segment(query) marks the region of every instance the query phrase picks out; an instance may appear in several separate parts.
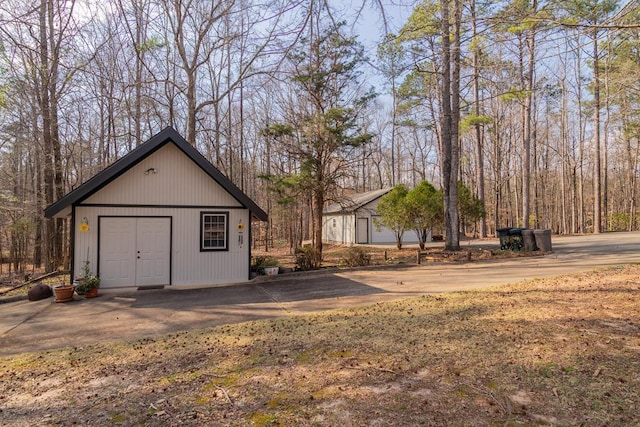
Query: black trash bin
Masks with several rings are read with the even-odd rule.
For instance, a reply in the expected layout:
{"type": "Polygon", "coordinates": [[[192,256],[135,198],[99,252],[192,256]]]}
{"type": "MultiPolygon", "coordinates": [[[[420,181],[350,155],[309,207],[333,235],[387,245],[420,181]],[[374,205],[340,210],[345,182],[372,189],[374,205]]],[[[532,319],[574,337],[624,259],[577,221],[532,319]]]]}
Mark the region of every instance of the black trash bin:
{"type": "Polygon", "coordinates": [[[511,228],[509,231],[509,249],[516,251],[521,251],[524,246],[523,237],[522,233],[525,228],[511,228]]]}
{"type": "Polygon", "coordinates": [[[526,251],[534,251],[538,250],[534,234],[534,230],[530,229],[523,229],[522,231],[523,243],[525,252],[526,251]]]}
{"type": "Polygon", "coordinates": [[[500,241],[500,246],[501,250],[505,250],[508,249],[509,235],[510,227],[505,227],[507,228],[497,228],[496,231],[497,237],[499,237],[500,241]]]}
{"type": "Polygon", "coordinates": [[[534,233],[536,244],[541,251],[547,252],[551,252],[552,250],[551,233],[551,229],[535,229],[534,233]]]}

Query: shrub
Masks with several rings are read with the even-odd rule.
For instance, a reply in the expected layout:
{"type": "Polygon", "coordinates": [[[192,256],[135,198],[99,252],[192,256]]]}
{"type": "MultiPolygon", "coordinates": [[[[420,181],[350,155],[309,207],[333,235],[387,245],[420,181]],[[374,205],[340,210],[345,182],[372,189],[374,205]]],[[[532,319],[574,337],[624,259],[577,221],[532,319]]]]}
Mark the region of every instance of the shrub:
{"type": "Polygon", "coordinates": [[[366,252],[363,248],[359,247],[350,247],[347,252],[344,258],[340,260],[340,265],[347,267],[352,267],[365,266],[370,264],[371,260],[370,254],[366,252]]]}
{"type": "Polygon", "coordinates": [[[311,246],[304,246],[306,247],[296,248],[295,253],[295,262],[297,270],[305,271],[319,268],[321,264],[321,257],[320,252],[311,246]]]}
{"type": "Polygon", "coordinates": [[[629,228],[630,219],[630,215],[625,213],[619,213],[617,214],[611,214],[607,216],[608,231],[627,231],[629,228]]]}
{"type": "Polygon", "coordinates": [[[252,263],[251,270],[258,273],[262,273],[265,267],[279,266],[279,262],[277,258],[270,256],[257,256],[253,258],[252,263]]]}

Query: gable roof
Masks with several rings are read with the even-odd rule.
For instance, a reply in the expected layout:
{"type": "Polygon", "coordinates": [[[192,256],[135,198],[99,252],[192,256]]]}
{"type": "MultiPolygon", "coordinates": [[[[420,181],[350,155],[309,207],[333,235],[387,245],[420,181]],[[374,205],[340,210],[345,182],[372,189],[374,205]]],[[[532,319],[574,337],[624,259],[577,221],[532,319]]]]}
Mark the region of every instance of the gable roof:
{"type": "Polygon", "coordinates": [[[45,209],[44,213],[47,218],[51,218],[66,208],[78,204],[98,191],[117,178],[132,167],[168,143],[172,143],[239,202],[242,206],[248,209],[253,217],[266,222],[269,216],[254,202],[215,167],[197,150],[190,144],[172,127],[167,127],[133,150],[110,165],[45,209]]]}
{"type": "Polygon", "coordinates": [[[338,214],[351,213],[365,205],[381,197],[393,189],[391,188],[382,188],[384,189],[375,190],[343,197],[335,203],[326,207],[323,211],[323,214],[338,214]]]}

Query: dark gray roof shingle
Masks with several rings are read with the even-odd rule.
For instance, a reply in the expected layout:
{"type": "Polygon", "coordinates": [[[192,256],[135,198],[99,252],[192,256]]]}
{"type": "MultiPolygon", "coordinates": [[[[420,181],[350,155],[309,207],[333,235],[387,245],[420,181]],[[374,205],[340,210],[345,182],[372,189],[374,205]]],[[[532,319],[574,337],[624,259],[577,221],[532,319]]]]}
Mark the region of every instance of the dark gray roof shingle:
{"type": "Polygon", "coordinates": [[[381,197],[393,189],[391,188],[382,188],[384,189],[375,190],[343,197],[335,203],[328,206],[323,210],[323,214],[338,214],[351,213],[363,206],[381,197]]]}

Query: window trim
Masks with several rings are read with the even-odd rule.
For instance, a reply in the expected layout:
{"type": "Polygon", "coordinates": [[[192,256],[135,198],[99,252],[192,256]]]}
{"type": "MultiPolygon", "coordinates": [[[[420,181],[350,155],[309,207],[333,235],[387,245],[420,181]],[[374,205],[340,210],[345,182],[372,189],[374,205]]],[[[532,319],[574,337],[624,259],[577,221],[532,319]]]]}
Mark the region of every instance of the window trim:
{"type": "Polygon", "coordinates": [[[229,211],[200,211],[200,231],[199,235],[200,241],[199,245],[200,247],[200,252],[227,251],[229,250],[229,211]],[[204,236],[205,232],[204,228],[206,216],[220,216],[224,217],[225,225],[224,247],[205,247],[204,242],[204,236]]]}

